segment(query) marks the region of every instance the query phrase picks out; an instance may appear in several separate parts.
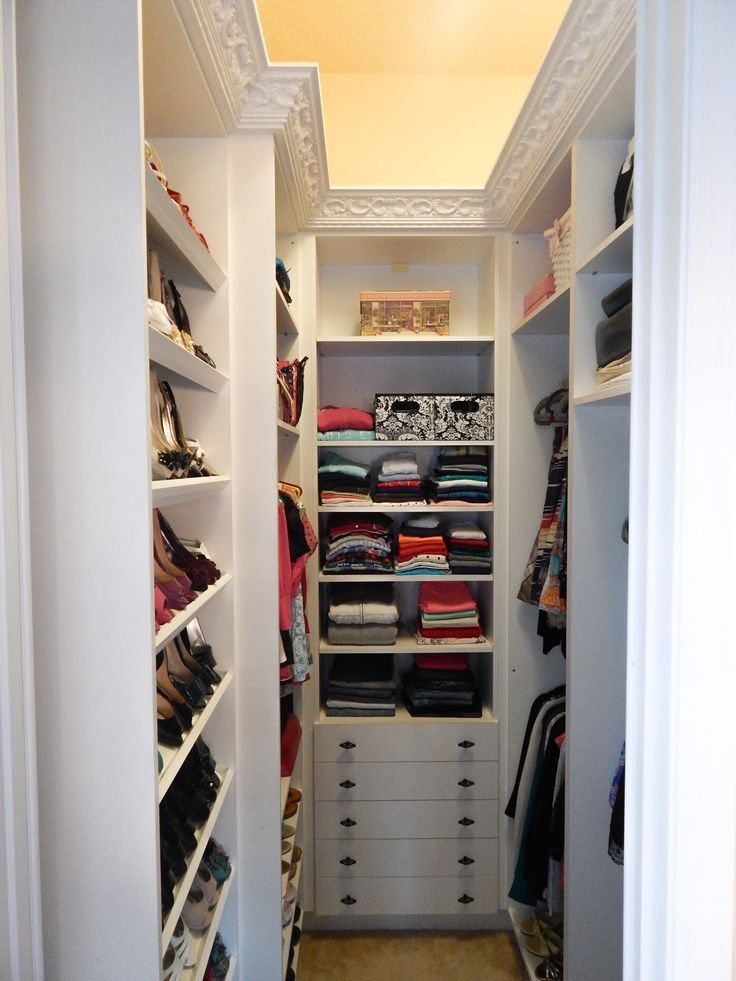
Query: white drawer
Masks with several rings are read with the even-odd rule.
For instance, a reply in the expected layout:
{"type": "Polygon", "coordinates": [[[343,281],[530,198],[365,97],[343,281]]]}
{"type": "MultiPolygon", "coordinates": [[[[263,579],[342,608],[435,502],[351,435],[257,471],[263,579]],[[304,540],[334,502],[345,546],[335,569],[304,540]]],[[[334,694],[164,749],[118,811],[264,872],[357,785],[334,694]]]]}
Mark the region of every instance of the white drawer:
{"type": "Polygon", "coordinates": [[[397,914],[448,915],[489,914],[497,912],[497,878],[492,876],[462,877],[451,878],[399,878],[395,877],[342,879],[317,877],[316,882],[316,914],[321,915],[353,915],[397,914]]]}
{"type": "Polygon", "coordinates": [[[325,763],[315,763],[315,800],[444,800],[493,799],[498,798],[498,762],[467,762],[463,763],[443,762],[387,762],[325,763]]]}
{"type": "Polygon", "coordinates": [[[460,762],[498,759],[498,723],[493,720],[481,722],[474,720],[464,723],[460,720],[449,722],[429,722],[416,720],[410,723],[352,724],[316,723],[314,727],[314,757],[317,762],[401,761],[432,762],[437,761],[460,762]]]}
{"type": "Polygon", "coordinates": [[[347,839],[432,838],[464,838],[469,837],[498,838],[498,800],[470,800],[465,801],[366,801],[348,802],[318,801],[315,805],[315,832],[317,839],[347,839]]]}
{"type": "Polygon", "coordinates": [[[402,839],[342,841],[320,840],[316,842],[316,877],[360,878],[367,877],[419,877],[498,876],[498,839],[448,839],[402,839]]]}

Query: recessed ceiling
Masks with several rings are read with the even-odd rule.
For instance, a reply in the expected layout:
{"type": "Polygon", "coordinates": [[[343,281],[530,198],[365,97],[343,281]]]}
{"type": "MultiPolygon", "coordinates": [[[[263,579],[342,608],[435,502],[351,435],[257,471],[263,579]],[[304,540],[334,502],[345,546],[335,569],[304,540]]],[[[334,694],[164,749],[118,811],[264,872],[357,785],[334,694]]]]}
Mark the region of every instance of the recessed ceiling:
{"type": "Polygon", "coordinates": [[[271,61],[319,62],[321,73],[450,74],[536,75],[571,0],[394,0],[256,0],[271,61]]]}

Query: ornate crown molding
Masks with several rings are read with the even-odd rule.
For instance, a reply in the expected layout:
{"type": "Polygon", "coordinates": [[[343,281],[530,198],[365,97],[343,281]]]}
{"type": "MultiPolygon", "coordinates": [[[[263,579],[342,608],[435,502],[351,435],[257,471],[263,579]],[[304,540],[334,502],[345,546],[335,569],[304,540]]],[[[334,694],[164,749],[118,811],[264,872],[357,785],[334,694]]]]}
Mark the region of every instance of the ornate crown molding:
{"type": "Polygon", "coordinates": [[[306,229],[386,229],[395,228],[500,229],[514,227],[552,166],[556,164],[582,126],[586,105],[613,74],[619,71],[632,55],[636,0],[574,0],[485,188],[455,189],[414,189],[330,188],[329,183],[318,71],[315,65],[269,65],[254,0],[175,0],[226,130],[233,131],[268,131],[274,133],[284,177],[300,224],[306,229]]]}

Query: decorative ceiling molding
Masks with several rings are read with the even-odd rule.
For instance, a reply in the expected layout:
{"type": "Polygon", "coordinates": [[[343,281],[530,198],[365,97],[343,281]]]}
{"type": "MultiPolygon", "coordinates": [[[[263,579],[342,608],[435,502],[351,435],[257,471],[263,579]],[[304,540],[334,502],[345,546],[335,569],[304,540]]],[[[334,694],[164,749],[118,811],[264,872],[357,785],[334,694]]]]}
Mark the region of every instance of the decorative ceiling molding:
{"type": "Polygon", "coordinates": [[[373,229],[410,228],[494,230],[514,227],[545,178],[581,127],[586,105],[610,75],[623,67],[632,55],[636,0],[574,0],[485,188],[443,189],[330,188],[318,72],[316,65],[269,65],[254,0],[174,0],[226,129],[232,132],[263,131],[274,133],[282,171],[299,221],[304,229],[373,229]]]}

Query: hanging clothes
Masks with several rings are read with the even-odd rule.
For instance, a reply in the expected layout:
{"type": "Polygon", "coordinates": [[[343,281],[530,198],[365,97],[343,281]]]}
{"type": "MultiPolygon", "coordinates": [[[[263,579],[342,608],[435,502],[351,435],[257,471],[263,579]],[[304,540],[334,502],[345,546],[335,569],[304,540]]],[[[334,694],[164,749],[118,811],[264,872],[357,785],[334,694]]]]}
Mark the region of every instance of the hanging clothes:
{"type": "Polygon", "coordinates": [[[280,677],[282,682],[302,683],[308,679],[312,661],[309,642],[309,628],[306,612],[306,562],[317,548],[317,538],[306,511],[300,499],[300,489],[289,485],[280,485],[278,500],[279,598],[279,625],[282,649],[280,677]]]}
{"type": "Polygon", "coordinates": [[[617,769],[613,780],[609,798],[609,803],[612,810],[609,833],[608,854],[617,865],[624,865],[624,824],[625,802],[625,745],[621,752],[617,769]]]}

